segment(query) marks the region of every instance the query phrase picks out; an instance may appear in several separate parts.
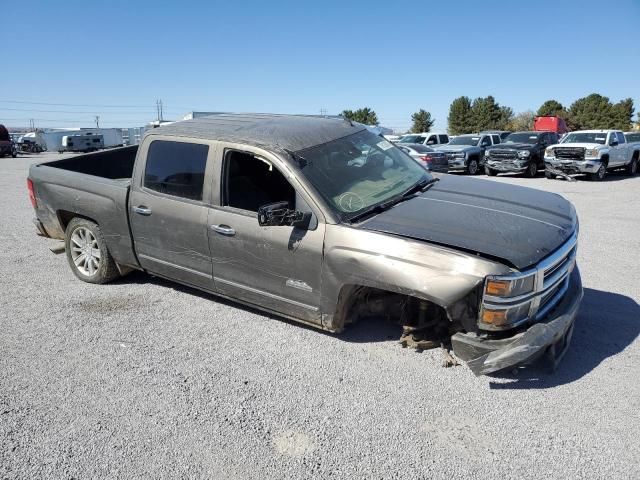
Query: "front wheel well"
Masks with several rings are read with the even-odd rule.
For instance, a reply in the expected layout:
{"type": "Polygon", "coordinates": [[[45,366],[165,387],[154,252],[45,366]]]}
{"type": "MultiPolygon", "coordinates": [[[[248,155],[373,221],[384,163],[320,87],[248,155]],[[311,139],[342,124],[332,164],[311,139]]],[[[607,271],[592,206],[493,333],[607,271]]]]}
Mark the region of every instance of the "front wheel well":
{"type": "Polygon", "coordinates": [[[447,329],[450,323],[445,308],[431,301],[410,295],[377,288],[359,285],[344,285],[341,289],[333,318],[335,330],[340,331],[348,325],[369,317],[383,317],[388,320],[403,326],[416,326],[421,322],[426,328],[430,325],[442,325],[447,324],[447,329]]]}

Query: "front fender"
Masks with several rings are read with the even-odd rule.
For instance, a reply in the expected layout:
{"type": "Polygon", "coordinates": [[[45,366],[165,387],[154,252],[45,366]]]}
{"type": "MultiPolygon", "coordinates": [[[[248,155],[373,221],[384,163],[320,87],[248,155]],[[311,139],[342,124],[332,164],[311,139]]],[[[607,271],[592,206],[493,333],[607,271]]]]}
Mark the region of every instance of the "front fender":
{"type": "Polygon", "coordinates": [[[344,326],[334,316],[342,288],[346,285],[371,287],[427,300],[444,308],[453,317],[457,306],[483,282],[486,275],[506,273],[510,270],[504,265],[453,249],[403,237],[364,230],[343,225],[327,225],[325,237],[325,256],[323,264],[322,297],[323,326],[330,330],[340,330],[344,326]]]}

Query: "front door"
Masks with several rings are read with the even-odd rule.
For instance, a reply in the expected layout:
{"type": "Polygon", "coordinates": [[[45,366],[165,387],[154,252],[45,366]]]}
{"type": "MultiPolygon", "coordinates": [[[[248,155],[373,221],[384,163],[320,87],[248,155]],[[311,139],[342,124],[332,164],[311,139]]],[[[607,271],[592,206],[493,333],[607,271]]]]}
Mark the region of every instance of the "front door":
{"type": "Polygon", "coordinates": [[[185,283],[210,290],[214,289],[212,277],[207,228],[208,209],[205,204],[210,190],[205,181],[208,157],[213,156],[209,151],[215,147],[207,144],[181,140],[157,139],[142,146],[141,158],[146,158],[146,165],[138,167],[131,190],[129,204],[129,213],[135,248],[140,264],[146,270],[185,283]]]}
{"type": "Polygon", "coordinates": [[[294,318],[320,324],[320,305],[321,277],[324,234],[324,223],[318,221],[318,213],[310,205],[311,201],[307,196],[298,192],[277,167],[278,159],[268,154],[247,148],[236,148],[219,148],[221,175],[219,194],[208,212],[209,239],[215,287],[220,293],[275,311],[294,318]],[[312,218],[309,227],[304,229],[290,226],[276,226],[262,227],[258,225],[257,212],[259,206],[280,201],[287,201],[291,209],[312,212],[312,218]]]}

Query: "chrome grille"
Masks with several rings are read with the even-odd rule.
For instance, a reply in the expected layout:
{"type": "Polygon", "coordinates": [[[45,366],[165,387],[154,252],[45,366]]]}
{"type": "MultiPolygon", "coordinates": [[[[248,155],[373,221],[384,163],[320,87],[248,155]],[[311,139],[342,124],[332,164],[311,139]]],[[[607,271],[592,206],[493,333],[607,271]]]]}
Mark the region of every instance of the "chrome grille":
{"type": "Polygon", "coordinates": [[[483,306],[492,309],[512,309],[520,306],[524,307],[528,305],[528,314],[517,321],[506,326],[495,327],[482,323],[481,328],[488,330],[503,330],[507,328],[512,328],[525,322],[540,320],[561,300],[568,289],[569,276],[575,265],[577,246],[577,230],[562,246],[531,269],[519,273],[498,278],[509,279],[534,276],[534,291],[517,297],[496,297],[483,294],[483,306]]]}
{"type": "Polygon", "coordinates": [[[576,160],[584,160],[585,156],[585,149],[582,147],[555,147],[554,150],[554,154],[557,159],[576,160]]]}

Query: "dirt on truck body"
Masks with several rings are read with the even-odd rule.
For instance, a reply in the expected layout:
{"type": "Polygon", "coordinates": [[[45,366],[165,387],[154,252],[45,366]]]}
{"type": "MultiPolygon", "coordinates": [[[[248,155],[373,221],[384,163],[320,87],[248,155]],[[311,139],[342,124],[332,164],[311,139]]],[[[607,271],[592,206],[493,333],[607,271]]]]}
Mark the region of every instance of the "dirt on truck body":
{"type": "Polygon", "coordinates": [[[403,151],[360,125],[345,120],[305,116],[219,114],[160,127],[147,133],[139,147],[130,147],[31,166],[28,183],[39,234],[64,240],[70,267],[80,280],[102,284],[135,268],[332,332],[340,332],[351,323],[372,315],[383,315],[404,325],[403,344],[416,347],[452,346],[455,355],[480,375],[527,363],[544,354],[556,363],[567,349],[582,294],[579,272],[575,264],[578,222],[574,207],[560,196],[531,189],[449,175],[433,176],[403,151]]]}

